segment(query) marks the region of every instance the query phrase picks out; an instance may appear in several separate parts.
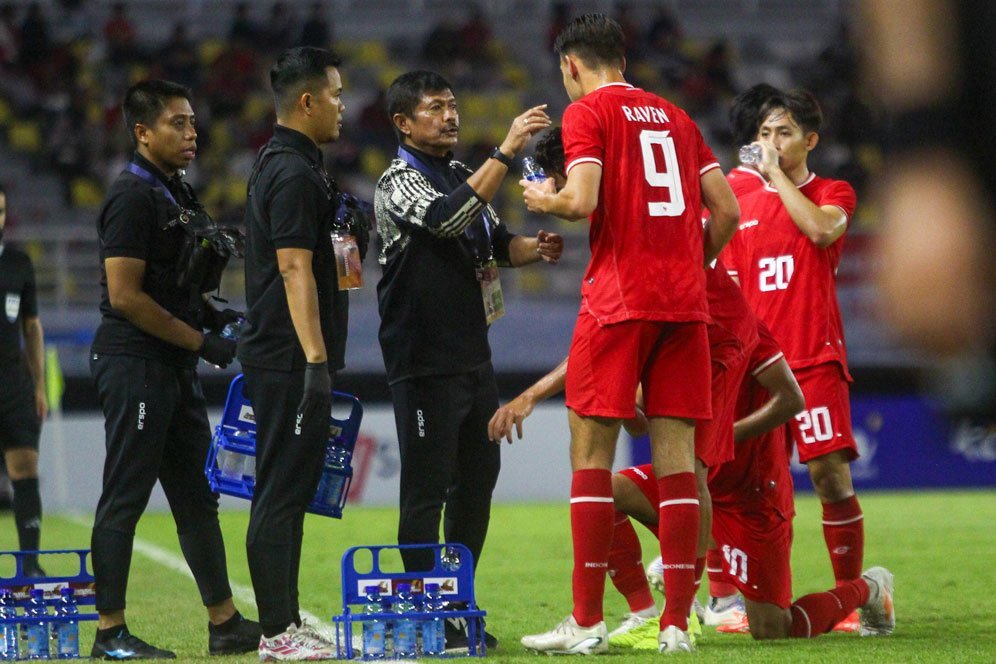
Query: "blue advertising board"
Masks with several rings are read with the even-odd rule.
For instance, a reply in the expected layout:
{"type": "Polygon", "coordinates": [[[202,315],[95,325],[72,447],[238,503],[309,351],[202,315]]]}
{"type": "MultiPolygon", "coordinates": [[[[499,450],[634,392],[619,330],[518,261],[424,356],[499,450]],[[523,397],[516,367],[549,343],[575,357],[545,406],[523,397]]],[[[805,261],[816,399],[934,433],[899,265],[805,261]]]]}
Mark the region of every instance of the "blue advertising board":
{"type": "MultiPolygon", "coordinates": [[[[996,422],[951,421],[935,411],[924,398],[916,395],[854,395],[851,400],[853,432],[861,455],[850,467],[856,489],[892,489],[962,487],[983,487],[996,488],[996,422]]],[[[631,455],[634,464],[649,463],[649,447],[646,437],[632,440],[631,455]]],[[[812,490],[806,467],[793,459],[792,471],[797,490],[812,490]]]]}

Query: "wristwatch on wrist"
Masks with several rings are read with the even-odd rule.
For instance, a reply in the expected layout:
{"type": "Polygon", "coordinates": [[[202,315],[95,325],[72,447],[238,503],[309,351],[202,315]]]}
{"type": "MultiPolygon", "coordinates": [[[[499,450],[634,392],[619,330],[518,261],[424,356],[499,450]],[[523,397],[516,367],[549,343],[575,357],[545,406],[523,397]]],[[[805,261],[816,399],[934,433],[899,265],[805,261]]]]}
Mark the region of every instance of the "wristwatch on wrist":
{"type": "Polygon", "coordinates": [[[510,170],[512,169],[514,163],[513,158],[508,156],[501,151],[497,146],[489,157],[497,160],[502,163],[510,170]]]}

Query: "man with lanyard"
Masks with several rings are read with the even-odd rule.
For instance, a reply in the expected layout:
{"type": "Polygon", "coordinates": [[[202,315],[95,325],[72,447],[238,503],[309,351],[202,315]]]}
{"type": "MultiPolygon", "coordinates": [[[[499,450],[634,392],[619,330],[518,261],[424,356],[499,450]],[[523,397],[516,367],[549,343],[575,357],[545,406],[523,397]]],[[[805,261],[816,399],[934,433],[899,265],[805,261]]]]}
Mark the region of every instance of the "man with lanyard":
{"type": "MultiPolygon", "coordinates": [[[[417,70],[398,77],[387,90],[387,111],[401,143],[397,157],[379,180],[374,198],[378,232],[382,242],[379,262],[385,267],[377,289],[381,322],[379,336],[393,398],[401,459],[399,544],[438,543],[440,516],[445,502],[444,540],[466,544],[478,564],[489,524],[491,498],[500,468],[500,449],[488,440],[487,423],[499,403],[487,336],[489,324],[505,313],[496,264],[517,267],[543,260],[555,264],[563,249],[562,237],[541,230],[532,238],[510,234],[489,205],[518,154],[533,135],[551,124],[543,105],[529,109],[515,119],[504,141],[476,172],[451,157],[458,140],[459,116],[451,85],[437,73],[417,70]]],[[[432,568],[431,552],[412,550],[402,552],[407,571],[432,568]]],[[[466,643],[465,626],[455,621],[447,621],[447,647],[466,643]]],[[[488,634],[485,645],[493,649],[498,643],[488,634]]]]}
{"type": "Polygon", "coordinates": [[[247,325],[240,338],[239,356],[256,419],[256,482],[247,534],[247,556],[264,637],[259,644],[259,656],[262,661],[334,658],[335,648],[300,617],[298,582],[306,508],[318,484],[324,450],[328,441],[332,383],[335,372],[344,366],[348,308],[347,292],[336,287],[336,265],[331,237],[339,192],[324,168],[320,145],[339,139],[344,108],[338,57],[326,49],[303,47],[284,51],[269,72],[278,117],[273,136],[258,156],[248,184],[246,279],[247,325]]]}
{"type": "MultiPolygon", "coordinates": [[[[7,202],[5,190],[0,185],[0,295],[4,298],[5,318],[0,321],[0,360],[7,369],[6,378],[0,386],[0,449],[13,486],[13,507],[19,545],[22,551],[38,550],[40,541],[41,509],[38,474],[38,450],[41,422],[47,414],[44,372],[44,334],[38,314],[34,271],[30,257],[18,248],[3,243],[7,202]],[[22,350],[21,332],[25,338],[22,350]]],[[[24,575],[32,577],[46,576],[34,553],[22,557],[24,575]]]]}
{"type": "Polygon", "coordinates": [[[105,420],[106,446],[102,494],[96,510],[91,542],[99,622],[91,657],[121,659],[175,658],[175,653],[156,648],[130,633],[125,623],[125,599],[135,528],[158,478],[176,522],[181,549],[195,579],[209,617],[209,650],[213,655],[253,651],[259,640],[259,624],[243,618],[234,606],[228,580],[224,545],[219,525],[217,495],[211,493],[203,468],[211,437],[204,395],[195,369],[199,356],[212,365],[227,366],[235,355],[235,343],[218,335],[222,328],[238,314],[213,310],[200,295],[202,283],[181,285],[181,275],[190,272],[185,257],[193,239],[188,229],[200,219],[210,223],[189,187],[179,177],[196,155],[196,135],[189,88],[165,81],[141,81],[126,92],[122,111],[137,152],[108,192],[97,219],[101,268],[101,323],[95,334],[90,362],[105,420]]]}

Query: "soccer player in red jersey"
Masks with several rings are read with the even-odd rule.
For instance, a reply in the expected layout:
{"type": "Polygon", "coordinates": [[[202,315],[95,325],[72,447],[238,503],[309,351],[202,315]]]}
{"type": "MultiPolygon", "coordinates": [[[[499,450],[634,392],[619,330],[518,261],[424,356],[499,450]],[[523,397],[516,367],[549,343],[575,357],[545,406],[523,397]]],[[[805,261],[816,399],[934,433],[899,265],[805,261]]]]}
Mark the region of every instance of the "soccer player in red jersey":
{"type": "MultiPolygon", "coordinates": [[[[729,110],[729,121],[734,144],[739,146],[755,142],[760,120],[759,115],[762,107],[773,96],[780,94],[780,90],[766,83],[759,83],[749,88],[736,96],[729,110]]],[[[753,165],[739,164],[727,173],[727,180],[737,198],[762,187],[766,181],[764,177],[753,165]]]]}
{"type": "MultiPolygon", "coordinates": [[[[709,487],[713,503],[713,535],[723,554],[723,574],[745,596],[747,618],[740,630],[729,629],[725,631],[745,631],[748,623],[754,639],[809,638],[823,634],[856,609],[863,606],[861,622],[863,635],[889,635],[894,628],[893,576],[882,567],[872,568],[858,578],[825,592],[806,595],[792,603],[790,560],[794,503],[784,424],[805,405],[802,392],[772,335],[762,323],[757,323],[760,340],[750,358],[751,378],[743,381],[736,407],[736,455],[733,460],[710,469],[709,487]]],[[[633,607],[650,593],[642,572],[639,540],[627,518],[617,522],[610,565],[612,581],[633,607]]],[[[616,510],[630,516],[655,531],[657,512],[651,507],[659,500],[655,484],[648,476],[650,465],[625,469],[612,477],[616,510]]],[[[640,648],[653,634],[641,626],[612,644],[640,648]]]]}
{"type": "Polygon", "coordinates": [[[758,168],[767,181],[763,187],[739,197],[742,213],[739,232],[724,252],[724,259],[756,315],[773,331],[805,395],[806,408],[789,423],[801,461],[807,465],[814,486],[823,506],[823,528],[835,578],[840,586],[858,578],[861,572],[864,542],[862,512],[852,485],[849,463],[859,455],[850,424],[849,383],[843,327],[835,292],[835,277],[844,242],[843,237],[856,205],[855,191],[848,183],[820,177],[808,170],[807,157],[818,143],[822,114],[814,97],[806,91],[794,91],[774,96],[762,108],[757,142],[764,152],[758,168]]]}
{"type": "Polygon", "coordinates": [[[562,120],[567,180],[563,189],[555,193],[552,181],[526,188],[524,196],[528,209],[576,221],[590,216],[591,259],[581,287],[582,302],[567,365],[566,387],[572,442],[571,522],[574,544],[573,611],[554,631],[522,638],[523,646],[540,652],[580,654],[605,651],[607,635],[602,613],[606,565],[613,531],[611,468],[621,420],[635,416],[634,397],[637,385],[642,384],[650,430],[654,472],[659,485],[662,530],[659,535],[667,582],[667,607],[661,624],[660,647],[663,651],[691,650],[686,624],[693,597],[699,513],[693,421],[710,418],[711,371],[706,324],[709,320],[703,264],[713,260],[734,231],[739,215],[734,196],[698,128],[684,111],[663,99],[625,83],[623,41],[619,25],[599,13],[576,17],[556,41],[565,87],[572,101],[562,120]],[[703,201],[713,214],[704,234],[699,219],[703,201]]]}

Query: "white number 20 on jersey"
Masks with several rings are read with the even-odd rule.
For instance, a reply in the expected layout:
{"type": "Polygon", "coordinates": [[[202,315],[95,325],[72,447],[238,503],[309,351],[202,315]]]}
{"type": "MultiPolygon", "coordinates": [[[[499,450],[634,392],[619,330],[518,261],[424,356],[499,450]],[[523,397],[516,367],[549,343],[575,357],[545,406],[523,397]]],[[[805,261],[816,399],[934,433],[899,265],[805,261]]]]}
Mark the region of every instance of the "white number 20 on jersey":
{"type": "Polygon", "coordinates": [[[667,216],[672,217],[681,215],[686,209],[680,178],[677,156],[673,139],[667,130],[643,130],[640,134],[643,164],[646,181],[650,186],[668,189],[669,195],[669,202],[648,202],[649,216],[667,216]],[[664,158],[664,171],[659,170],[658,161],[654,153],[654,146],[659,146],[664,158]]]}
{"type": "Polygon", "coordinates": [[[759,291],[764,292],[787,289],[794,271],[794,258],[791,254],[782,256],[762,258],[758,260],[759,274],[759,291]]]}

